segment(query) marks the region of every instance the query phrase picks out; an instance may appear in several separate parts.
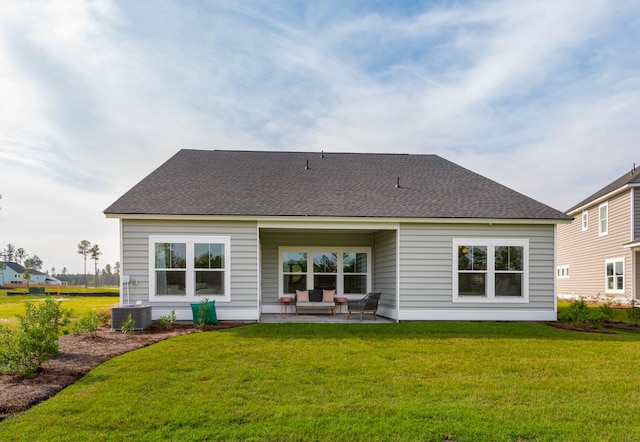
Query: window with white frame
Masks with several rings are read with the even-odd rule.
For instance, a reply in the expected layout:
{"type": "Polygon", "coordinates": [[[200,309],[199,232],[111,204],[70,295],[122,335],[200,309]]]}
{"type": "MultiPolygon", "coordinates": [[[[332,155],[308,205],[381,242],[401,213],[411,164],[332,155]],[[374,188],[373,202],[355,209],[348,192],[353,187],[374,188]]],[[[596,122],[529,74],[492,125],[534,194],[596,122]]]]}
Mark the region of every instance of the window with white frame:
{"type": "Polygon", "coordinates": [[[605,268],[606,276],[606,286],[605,291],[608,293],[624,293],[624,258],[615,258],[613,259],[606,260],[605,268]]]}
{"type": "Polygon", "coordinates": [[[588,211],[586,210],[582,212],[582,231],[587,231],[588,229],[588,211]]]}
{"type": "Polygon", "coordinates": [[[366,294],[371,286],[371,280],[370,248],[342,248],[332,247],[319,249],[305,247],[279,248],[280,263],[280,294],[293,294],[297,290],[320,289],[335,290],[340,294],[366,294]]]}
{"type": "Polygon", "coordinates": [[[599,236],[608,235],[608,203],[604,203],[599,206],[599,236]]]}
{"type": "Polygon", "coordinates": [[[527,239],[494,239],[472,238],[453,238],[453,260],[454,264],[453,287],[453,302],[528,302],[528,286],[529,270],[528,265],[529,243],[527,239]]]}
{"type": "Polygon", "coordinates": [[[149,241],[150,273],[150,290],[151,298],[157,300],[198,300],[208,296],[211,300],[230,301],[230,274],[229,267],[230,237],[222,236],[150,236],[149,241]]]}
{"type": "Polygon", "coordinates": [[[562,266],[558,266],[557,269],[557,275],[556,275],[558,279],[566,279],[570,278],[570,266],[568,265],[564,265],[562,266]]]}

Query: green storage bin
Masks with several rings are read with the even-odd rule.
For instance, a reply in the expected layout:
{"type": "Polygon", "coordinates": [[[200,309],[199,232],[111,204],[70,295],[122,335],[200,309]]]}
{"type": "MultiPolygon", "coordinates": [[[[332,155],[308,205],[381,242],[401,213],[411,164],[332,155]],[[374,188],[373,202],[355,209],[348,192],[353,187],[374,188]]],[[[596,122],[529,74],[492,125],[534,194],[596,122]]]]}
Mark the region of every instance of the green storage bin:
{"type": "Polygon", "coordinates": [[[198,303],[192,303],[191,305],[193,317],[193,321],[194,325],[214,325],[218,323],[216,311],[215,306],[215,300],[211,301],[206,301],[198,303]]]}

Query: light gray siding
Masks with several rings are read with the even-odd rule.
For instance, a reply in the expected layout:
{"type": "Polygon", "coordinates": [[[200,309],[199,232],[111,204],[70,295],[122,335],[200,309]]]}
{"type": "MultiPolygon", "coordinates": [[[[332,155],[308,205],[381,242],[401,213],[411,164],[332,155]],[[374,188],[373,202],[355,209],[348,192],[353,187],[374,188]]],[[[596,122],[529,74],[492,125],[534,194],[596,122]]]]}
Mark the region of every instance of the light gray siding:
{"type": "Polygon", "coordinates": [[[373,291],[382,293],[379,305],[382,313],[387,317],[397,318],[397,232],[395,231],[379,231],[374,234],[373,273],[373,291]]]}
{"type": "Polygon", "coordinates": [[[632,241],[631,222],[631,191],[625,191],[608,200],[608,235],[599,236],[599,204],[595,204],[587,208],[589,215],[589,223],[587,231],[583,231],[581,225],[581,213],[577,213],[572,223],[558,226],[558,245],[557,264],[561,266],[570,265],[570,277],[557,279],[557,290],[559,295],[579,297],[598,297],[606,294],[606,269],[605,264],[607,259],[624,258],[625,262],[625,293],[611,296],[630,298],[632,288],[632,267],[631,250],[622,246],[632,241]]]}
{"type": "Polygon", "coordinates": [[[258,250],[257,223],[253,222],[176,221],[154,220],[130,220],[124,218],[121,222],[122,240],[122,254],[121,271],[123,275],[129,275],[137,280],[137,285],[130,285],[130,301],[127,297],[127,288],[123,289],[122,297],[124,302],[152,304],[155,318],[175,308],[179,318],[191,319],[190,302],[150,302],[149,283],[150,274],[149,263],[149,235],[217,235],[230,236],[231,240],[230,257],[231,287],[230,302],[220,302],[215,304],[219,319],[256,319],[258,312],[258,250]]]}
{"type": "Polygon", "coordinates": [[[270,230],[266,229],[260,231],[260,239],[262,258],[261,264],[262,270],[261,290],[263,306],[279,306],[279,264],[278,248],[290,246],[313,247],[373,247],[373,233],[365,233],[324,230],[270,230]]]}
{"type": "Polygon", "coordinates": [[[460,311],[523,311],[530,310],[555,312],[554,273],[554,225],[449,225],[427,224],[402,224],[399,231],[400,251],[400,303],[401,319],[408,316],[403,313],[413,311],[455,310],[460,311]],[[458,237],[477,238],[516,238],[529,240],[529,304],[520,303],[516,304],[492,302],[467,304],[453,301],[453,239],[458,237]]]}

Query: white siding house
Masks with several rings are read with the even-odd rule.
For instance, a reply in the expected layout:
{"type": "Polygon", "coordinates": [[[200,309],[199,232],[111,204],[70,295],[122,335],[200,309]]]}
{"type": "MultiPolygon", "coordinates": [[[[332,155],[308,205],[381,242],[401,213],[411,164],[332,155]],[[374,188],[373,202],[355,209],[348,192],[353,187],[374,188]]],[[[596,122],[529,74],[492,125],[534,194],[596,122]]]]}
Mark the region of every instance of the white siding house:
{"type": "Polygon", "coordinates": [[[107,217],[119,219],[122,273],[132,281],[121,289],[121,302],[150,304],[154,319],[175,309],[180,319],[191,319],[190,304],[206,297],[215,300],[219,320],[260,320],[262,314],[281,312],[280,298],[294,293],[296,288],[330,288],[353,300],[373,291],[382,293],[378,314],[397,320],[556,320],[555,263],[556,226],[571,221],[569,216],[434,155],[211,151],[182,150],[104,210],[107,217]]]}

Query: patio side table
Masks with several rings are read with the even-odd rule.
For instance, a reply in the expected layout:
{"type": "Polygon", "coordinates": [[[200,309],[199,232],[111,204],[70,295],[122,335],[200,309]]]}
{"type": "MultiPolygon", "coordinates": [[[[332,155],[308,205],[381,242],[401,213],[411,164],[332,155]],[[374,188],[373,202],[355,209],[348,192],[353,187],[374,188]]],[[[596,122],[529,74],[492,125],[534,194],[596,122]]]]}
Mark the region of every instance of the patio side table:
{"type": "Polygon", "coordinates": [[[281,306],[281,313],[287,313],[287,310],[290,305],[291,309],[291,313],[294,313],[294,306],[293,297],[288,296],[286,297],[282,297],[280,298],[281,306]]]}
{"type": "Polygon", "coordinates": [[[345,297],[335,297],[334,300],[336,304],[336,311],[339,313],[343,306],[345,315],[347,312],[347,298],[345,297]]]}

